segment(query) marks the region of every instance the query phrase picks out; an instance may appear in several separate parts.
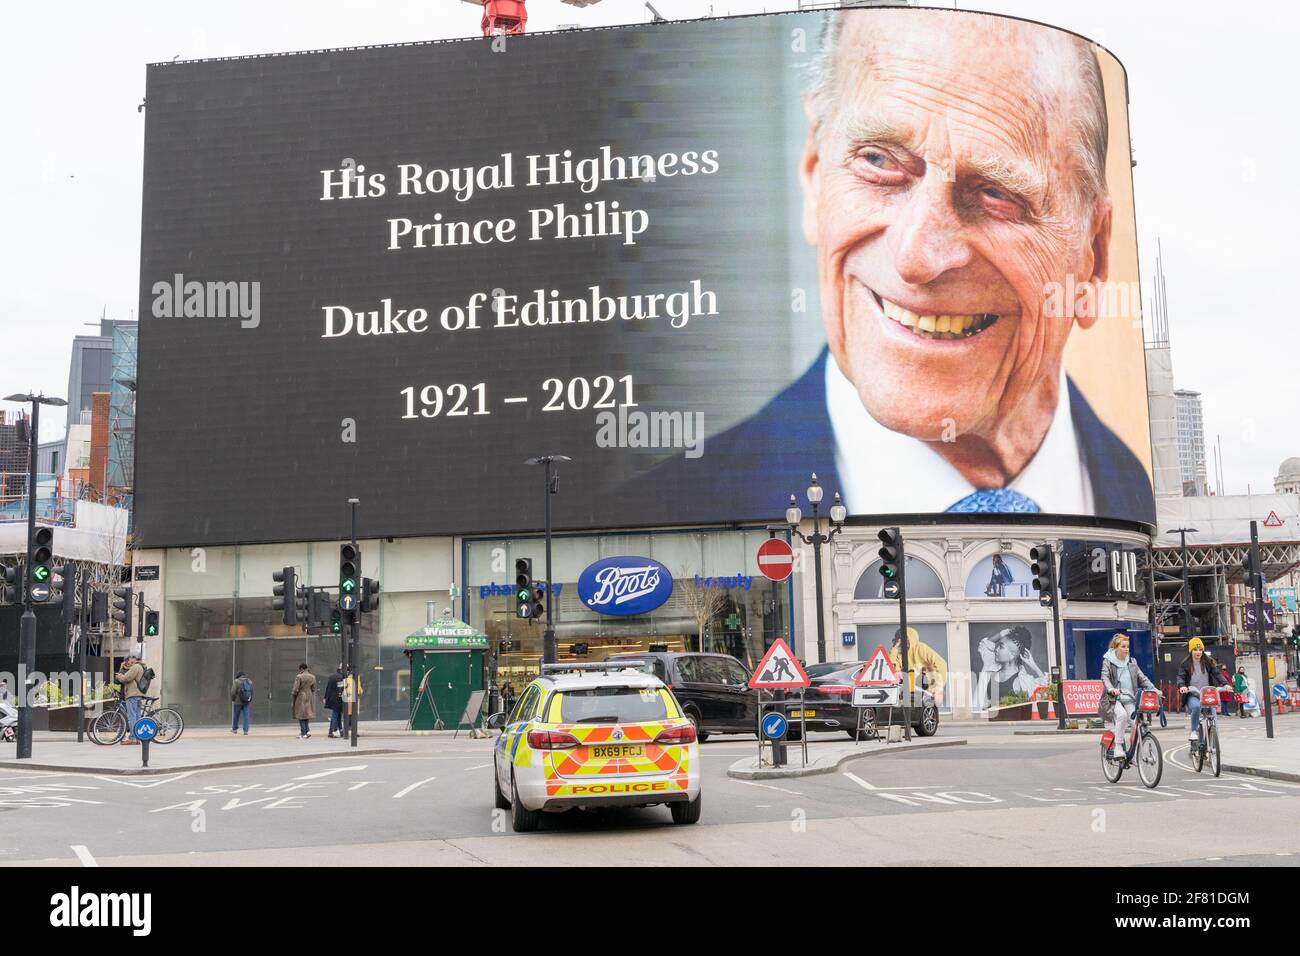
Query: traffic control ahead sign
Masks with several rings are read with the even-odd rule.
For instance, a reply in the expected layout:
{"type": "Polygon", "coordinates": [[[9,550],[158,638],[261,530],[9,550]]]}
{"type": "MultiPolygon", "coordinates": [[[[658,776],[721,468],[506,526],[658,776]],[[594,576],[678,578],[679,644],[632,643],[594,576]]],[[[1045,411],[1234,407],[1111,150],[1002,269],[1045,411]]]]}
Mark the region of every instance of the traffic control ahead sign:
{"type": "Polygon", "coordinates": [[[1066,680],[1062,682],[1064,710],[1067,716],[1090,716],[1098,713],[1104,690],[1104,683],[1099,680],[1066,680]]]}
{"type": "Polygon", "coordinates": [[[872,687],[897,686],[899,682],[899,676],[883,645],[877,645],[876,649],[859,674],[855,681],[856,686],[872,687]]]}
{"type": "Polygon", "coordinates": [[[810,685],[810,680],[784,640],[778,637],[775,642],[754,671],[749,681],[749,687],[756,689],[794,689],[805,688],[810,685]]]}

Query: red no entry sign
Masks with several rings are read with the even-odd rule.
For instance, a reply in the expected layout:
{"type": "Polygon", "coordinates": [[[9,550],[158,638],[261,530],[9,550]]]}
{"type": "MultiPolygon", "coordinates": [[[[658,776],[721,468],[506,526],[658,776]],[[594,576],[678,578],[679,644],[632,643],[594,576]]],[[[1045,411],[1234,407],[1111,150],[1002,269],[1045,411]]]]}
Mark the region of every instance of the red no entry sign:
{"type": "Polygon", "coordinates": [[[784,540],[777,538],[773,538],[764,542],[757,550],[757,563],[760,573],[774,581],[783,581],[791,575],[794,563],[794,554],[790,545],[784,540]]]}

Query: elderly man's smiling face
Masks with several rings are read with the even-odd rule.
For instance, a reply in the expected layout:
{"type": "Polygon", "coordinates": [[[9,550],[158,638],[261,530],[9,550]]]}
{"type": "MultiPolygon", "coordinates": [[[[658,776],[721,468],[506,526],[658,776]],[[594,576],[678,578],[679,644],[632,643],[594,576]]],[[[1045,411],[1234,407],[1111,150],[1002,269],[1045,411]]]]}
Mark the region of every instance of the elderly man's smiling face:
{"type": "Polygon", "coordinates": [[[1086,100],[1080,52],[1073,38],[1033,25],[962,14],[912,11],[847,17],[833,52],[832,74],[825,92],[809,101],[810,129],[803,165],[805,235],[817,249],[823,314],[831,354],[876,421],[924,441],[958,440],[940,452],[967,459],[976,485],[1000,485],[1014,476],[1037,450],[1056,406],[1061,358],[1073,321],[1042,316],[1047,284],[1104,279],[1110,227],[1110,200],[1084,185],[1078,119],[1086,100]]]}

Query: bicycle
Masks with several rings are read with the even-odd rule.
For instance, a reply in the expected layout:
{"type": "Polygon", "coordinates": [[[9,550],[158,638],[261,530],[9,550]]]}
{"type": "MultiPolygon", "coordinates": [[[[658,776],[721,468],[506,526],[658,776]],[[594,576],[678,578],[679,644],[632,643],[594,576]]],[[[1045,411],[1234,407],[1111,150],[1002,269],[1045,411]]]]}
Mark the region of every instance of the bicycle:
{"type": "MultiPolygon", "coordinates": [[[[1137,710],[1133,717],[1133,726],[1128,748],[1123,758],[1116,757],[1112,752],[1115,739],[1113,731],[1108,730],[1103,734],[1101,751],[1103,774],[1110,783],[1118,782],[1124,770],[1132,766],[1135,758],[1142,783],[1149,789],[1154,789],[1160,781],[1163,771],[1163,757],[1160,744],[1150,726],[1152,716],[1159,711],[1159,691],[1144,690],[1139,697],[1137,710]]],[[[1115,707],[1126,706],[1125,701],[1133,701],[1132,697],[1123,694],[1115,703],[1115,707]]]]}
{"type": "Polygon", "coordinates": [[[1221,754],[1217,724],[1217,712],[1220,701],[1218,689],[1213,687],[1207,687],[1203,689],[1189,688],[1189,696],[1193,694],[1199,696],[1201,702],[1200,721],[1197,742],[1190,744],[1191,757],[1195,769],[1199,774],[1208,759],[1214,776],[1219,778],[1221,771],[1221,754]]]}
{"type": "MultiPolygon", "coordinates": [[[[116,694],[110,704],[90,725],[89,732],[92,742],[98,745],[105,746],[117,744],[126,737],[129,730],[125,699],[116,694]]],[[[151,742],[168,745],[178,739],[184,731],[184,721],[179,712],[172,708],[161,708],[157,706],[160,697],[142,697],[140,717],[153,717],[158,725],[158,732],[151,742]]]]}

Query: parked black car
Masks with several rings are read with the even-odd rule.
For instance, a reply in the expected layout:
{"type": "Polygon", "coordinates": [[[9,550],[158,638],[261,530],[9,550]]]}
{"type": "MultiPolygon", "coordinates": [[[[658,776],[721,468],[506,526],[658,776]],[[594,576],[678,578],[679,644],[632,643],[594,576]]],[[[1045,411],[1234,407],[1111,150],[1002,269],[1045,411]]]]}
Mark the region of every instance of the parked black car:
{"type": "Polygon", "coordinates": [[[729,655],[687,652],[645,652],[616,655],[607,659],[614,661],[646,661],[652,665],[653,673],[670,688],[685,712],[696,724],[698,737],[702,742],[712,733],[757,733],[758,693],[748,687],[750,673],[739,660],[729,655]]]}
{"type": "MultiPolygon", "coordinates": [[[[799,714],[803,712],[803,721],[809,732],[843,730],[852,738],[858,729],[859,709],[851,705],[854,682],[866,662],[851,662],[836,670],[816,676],[810,675],[811,686],[805,690],[803,705],[797,698],[797,692],[793,692],[794,700],[786,700],[786,710],[790,727],[787,736],[796,740],[801,735],[799,714]]],[[[934,736],[939,726],[939,710],[932,695],[923,688],[917,691],[918,706],[910,712],[913,730],[921,737],[934,736]]],[[[869,735],[875,724],[884,724],[888,716],[889,723],[901,726],[904,722],[903,707],[864,707],[862,730],[864,736],[869,735]]]]}

